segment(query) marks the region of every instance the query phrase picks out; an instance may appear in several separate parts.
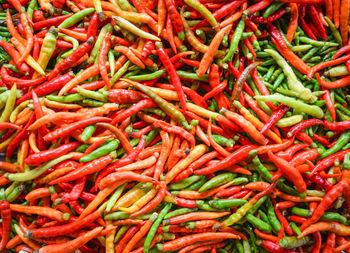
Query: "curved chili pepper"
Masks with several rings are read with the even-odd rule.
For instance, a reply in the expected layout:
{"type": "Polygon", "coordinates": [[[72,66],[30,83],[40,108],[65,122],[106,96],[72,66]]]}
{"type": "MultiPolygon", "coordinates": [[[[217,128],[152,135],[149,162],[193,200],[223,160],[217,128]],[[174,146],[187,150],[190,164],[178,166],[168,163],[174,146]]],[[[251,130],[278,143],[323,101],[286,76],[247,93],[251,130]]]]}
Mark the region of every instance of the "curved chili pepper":
{"type": "Polygon", "coordinates": [[[47,76],[48,80],[50,80],[60,73],[63,72],[76,64],[77,60],[79,60],[81,57],[92,49],[93,42],[94,42],[93,38],[89,38],[88,40],[81,45],[71,54],[61,62],[55,66],[55,67],[47,76]]]}

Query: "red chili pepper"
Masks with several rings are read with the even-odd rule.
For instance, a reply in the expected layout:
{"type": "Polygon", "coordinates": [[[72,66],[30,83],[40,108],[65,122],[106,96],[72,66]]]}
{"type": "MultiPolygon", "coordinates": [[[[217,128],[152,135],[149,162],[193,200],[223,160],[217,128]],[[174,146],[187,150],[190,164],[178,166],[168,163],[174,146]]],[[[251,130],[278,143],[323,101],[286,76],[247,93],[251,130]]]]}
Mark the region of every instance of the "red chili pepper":
{"type": "Polygon", "coordinates": [[[178,35],[180,39],[183,38],[184,38],[184,29],[180,14],[179,13],[177,10],[177,9],[173,0],[165,0],[165,1],[167,8],[168,14],[174,29],[178,35]]]}
{"type": "Polygon", "coordinates": [[[321,120],[317,119],[308,119],[310,120],[305,120],[292,127],[288,133],[287,134],[288,137],[292,137],[293,136],[304,129],[315,125],[319,125],[323,123],[321,120]]]}
{"type": "MultiPolygon", "coordinates": [[[[173,64],[164,49],[161,43],[156,43],[157,51],[159,57],[163,65],[170,77],[172,83],[176,89],[180,102],[183,111],[187,110],[186,109],[186,100],[184,92],[182,88],[182,84],[180,79],[173,64]]],[[[166,1],[171,1],[169,0],[168,0],[166,1]]]]}
{"type": "Polygon", "coordinates": [[[112,120],[111,124],[114,125],[119,123],[125,120],[143,109],[148,108],[157,107],[157,106],[153,100],[149,99],[143,99],[134,105],[130,107],[123,112],[119,114],[112,120]]]}
{"type": "Polygon", "coordinates": [[[102,79],[104,80],[109,91],[110,90],[111,90],[110,80],[109,79],[107,70],[106,61],[105,59],[107,55],[110,48],[111,42],[110,43],[111,33],[109,32],[107,32],[102,42],[102,45],[99,52],[98,59],[98,65],[102,79]]]}
{"type": "Polygon", "coordinates": [[[254,145],[247,145],[240,148],[234,152],[229,156],[228,156],[224,159],[218,162],[214,165],[211,165],[201,169],[195,171],[194,173],[200,175],[204,175],[216,172],[216,171],[224,169],[233,165],[246,159],[250,151],[256,148],[256,146],[254,145]]]}
{"type": "Polygon", "coordinates": [[[6,150],[6,157],[10,158],[13,153],[22,140],[26,138],[29,134],[29,132],[27,129],[35,120],[35,115],[33,112],[30,117],[27,123],[23,129],[17,134],[15,138],[11,141],[6,150]]]}
{"type": "Polygon", "coordinates": [[[302,193],[306,191],[306,185],[300,173],[292,164],[285,160],[275,155],[270,151],[268,151],[268,155],[270,159],[282,172],[284,176],[292,182],[296,187],[298,191],[302,193]]]}
{"type": "Polygon", "coordinates": [[[194,136],[187,131],[180,127],[167,123],[164,121],[157,121],[152,124],[157,128],[160,128],[167,132],[177,134],[181,136],[189,142],[191,147],[194,147],[195,143],[195,140],[194,136]]]}
{"type": "Polygon", "coordinates": [[[269,129],[281,118],[282,118],[289,109],[289,107],[282,104],[277,107],[277,108],[270,117],[268,122],[264,125],[260,132],[263,134],[269,129]]]}
{"type": "Polygon", "coordinates": [[[335,131],[337,131],[341,129],[343,131],[349,129],[350,129],[350,120],[346,120],[346,121],[333,122],[325,121],[323,122],[323,126],[330,130],[335,131]]]}
{"type": "Polygon", "coordinates": [[[14,129],[20,129],[20,126],[17,125],[13,123],[5,122],[0,122],[0,132],[1,130],[14,129]]]}
{"type": "MultiPolygon", "coordinates": [[[[27,64],[23,62],[21,63],[19,62],[20,56],[19,52],[9,43],[4,40],[0,40],[0,46],[4,48],[4,50],[8,53],[11,58],[15,63],[17,68],[22,74],[27,75],[29,74],[29,70],[30,70],[27,64]]],[[[2,80],[4,76],[4,75],[1,71],[2,80]]],[[[18,84],[20,83],[16,82],[17,85],[20,85],[18,84]]],[[[28,79],[27,81],[29,81],[28,79]]]]}
{"type": "Polygon", "coordinates": [[[306,5],[301,5],[300,8],[299,23],[304,32],[312,39],[314,40],[318,40],[317,39],[315,35],[308,25],[305,20],[306,10],[306,5]]]}
{"type": "Polygon", "coordinates": [[[85,119],[68,125],[57,129],[51,132],[44,136],[44,140],[47,141],[52,141],[65,136],[75,130],[79,128],[83,127],[99,122],[108,122],[112,120],[110,118],[100,117],[92,117],[94,118],[85,119]]]}
{"type": "MultiPolygon", "coordinates": [[[[224,17],[232,13],[236,10],[242,5],[243,1],[232,1],[222,6],[214,12],[213,13],[213,17],[218,21],[219,21],[224,17]]],[[[209,23],[206,18],[193,27],[192,30],[194,31],[204,26],[209,25],[209,23]]]]}
{"type": "Polygon", "coordinates": [[[305,223],[304,222],[300,228],[301,232],[302,231],[306,228],[319,220],[320,218],[324,213],[343,192],[349,185],[348,181],[343,180],[338,183],[338,184],[334,185],[332,189],[324,196],[322,200],[317,207],[311,218],[309,218],[305,223]]]}
{"type": "Polygon", "coordinates": [[[278,19],[279,19],[287,13],[287,11],[283,8],[280,9],[271,15],[267,18],[262,17],[264,16],[260,16],[250,15],[250,17],[251,21],[262,24],[265,24],[270,23],[278,19]]]}
{"type": "MultiPolygon", "coordinates": [[[[35,92],[39,97],[45,95],[49,94],[55,91],[59,90],[74,77],[69,73],[68,72],[67,74],[62,75],[55,78],[40,85],[33,89],[35,92]]],[[[28,92],[16,101],[16,105],[18,105],[24,101],[28,100],[32,98],[32,91],[31,91],[29,92],[28,92]]]]}
{"type": "Polygon", "coordinates": [[[92,49],[93,42],[93,38],[89,38],[88,40],[81,45],[71,54],[61,62],[55,66],[55,67],[47,76],[48,80],[50,80],[60,73],[61,73],[73,66],[76,62],[88,52],[92,49]]]}
{"type": "Polygon", "coordinates": [[[85,217],[66,224],[56,226],[40,228],[29,230],[26,234],[27,237],[32,238],[46,238],[55,237],[72,233],[81,229],[82,228],[90,226],[90,224],[98,218],[100,217],[100,213],[97,209],[96,211],[90,214],[85,217]]]}
{"type": "Polygon", "coordinates": [[[0,250],[1,252],[5,249],[6,245],[10,238],[11,232],[11,227],[12,221],[11,210],[9,202],[7,200],[3,200],[1,201],[0,202],[0,210],[2,222],[2,231],[0,245],[0,250]]]}
{"type": "Polygon", "coordinates": [[[311,175],[315,175],[316,173],[324,170],[334,164],[334,161],[338,159],[341,162],[344,158],[345,155],[350,152],[350,150],[343,150],[331,155],[328,157],[322,160],[317,164],[313,170],[312,169],[311,175]]]}
{"type": "Polygon", "coordinates": [[[126,156],[112,163],[107,167],[99,173],[98,177],[97,177],[95,185],[99,185],[100,181],[107,175],[115,171],[115,169],[122,167],[133,162],[139,155],[144,148],[145,146],[145,138],[141,138],[141,139],[136,148],[134,149],[126,156]]]}
{"type": "Polygon", "coordinates": [[[297,252],[284,248],[281,247],[273,242],[265,240],[264,240],[260,242],[264,249],[271,253],[297,253],[297,252]]]}
{"type": "Polygon", "coordinates": [[[73,188],[70,193],[65,193],[61,198],[64,203],[68,203],[68,202],[77,200],[80,196],[84,188],[86,181],[86,176],[84,176],[78,179],[77,180],[73,188]]]}
{"type": "Polygon", "coordinates": [[[153,52],[151,51],[156,49],[155,44],[156,43],[152,40],[148,40],[144,45],[141,53],[141,57],[144,58],[146,58],[153,52]]]}
{"type": "Polygon", "coordinates": [[[37,166],[43,163],[59,157],[78,147],[80,145],[79,142],[72,142],[72,143],[61,145],[61,146],[57,148],[39,152],[38,153],[34,153],[30,155],[25,159],[25,163],[32,166],[37,166]]]}
{"type": "Polygon", "coordinates": [[[318,135],[314,133],[313,132],[313,137],[314,139],[322,144],[327,146],[330,145],[330,142],[324,137],[318,135]]]}
{"type": "Polygon", "coordinates": [[[90,162],[85,165],[84,165],[65,175],[50,182],[50,185],[58,184],[59,183],[73,181],[78,179],[82,177],[99,171],[109,164],[113,160],[111,156],[110,155],[106,155],[106,156],[101,157],[90,162]]]}
{"type": "Polygon", "coordinates": [[[285,216],[281,213],[281,210],[276,207],[276,203],[274,199],[273,201],[274,208],[277,218],[278,216],[279,221],[283,224],[284,228],[284,229],[288,235],[293,235],[294,233],[288,221],[285,216]]]}
{"type": "Polygon", "coordinates": [[[176,201],[177,205],[177,206],[189,208],[193,208],[196,207],[196,201],[194,200],[190,200],[175,196],[173,196],[176,201]]]}
{"type": "Polygon", "coordinates": [[[322,39],[325,40],[327,39],[327,35],[324,27],[321,20],[318,12],[314,5],[309,4],[311,5],[306,5],[306,10],[308,13],[308,18],[309,16],[312,20],[317,29],[317,30],[320,34],[322,39]]]}
{"type": "Polygon", "coordinates": [[[69,15],[64,15],[55,17],[38,22],[34,23],[33,27],[34,31],[37,31],[42,29],[43,28],[48,28],[52,26],[57,26],[63,22],[66,19],[73,15],[74,14],[67,14],[69,15]]]}

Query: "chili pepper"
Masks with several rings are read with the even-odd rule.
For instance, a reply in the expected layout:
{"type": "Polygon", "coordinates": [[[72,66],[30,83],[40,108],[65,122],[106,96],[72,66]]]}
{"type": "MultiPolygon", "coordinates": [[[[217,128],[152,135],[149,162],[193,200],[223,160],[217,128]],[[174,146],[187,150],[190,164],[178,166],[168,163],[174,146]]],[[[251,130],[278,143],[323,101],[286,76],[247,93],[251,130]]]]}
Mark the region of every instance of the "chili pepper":
{"type": "Polygon", "coordinates": [[[202,16],[206,18],[209,23],[215,28],[218,24],[215,18],[211,12],[202,4],[198,1],[194,0],[184,0],[186,4],[187,4],[191,7],[199,12],[202,16]]]}
{"type": "Polygon", "coordinates": [[[254,97],[258,100],[265,101],[271,101],[269,102],[277,101],[283,104],[296,109],[300,110],[313,116],[317,118],[322,118],[324,114],[322,110],[317,106],[309,105],[301,101],[296,100],[296,99],[285,96],[280,94],[265,96],[258,95],[254,97]]]}
{"type": "Polygon", "coordinates": [[[11,230],[11,225],[12,221],[11,210],[9,202],[6,200],[2,200],[0,203],[0,210],[2,222],[2,232],[0,244],[0,249],[1,251],[5,249],[6,245],[8,242],[10,238],[11,230]]]}
{"type": "Polygon", "coordinates": [[[174,1],[170,0],[166,0],[163,2],[165,2],[170,20],[174,27],[174,29],[178,35],[179,38],[183,40],[184,38],[184,26],[181,20],[181,18],[179,12],[178,12],[174,1]]]}
{"type": "Polygon", "coordinates": [[[27,39],[25,49],[18,60],[19,63],[22,63],[28,56],[33,47],[34,39],[33,34],[26,15],[24,11],[21,10],[20,19],[21,19],[21,23],[23,26],[25,33],[26,41],[27,39]]]}
{"type": "Polygon", "coordinates": [[[230,238],[233,239],[237,239],[240,237],[236,235],[231,233],[223,232],[215,232],[217,233],[209,232],[204,232],[206,233],[201,233],[190,235],[184,236],[171,241],[164,244],[158,244],[157,247],[160,251],[176,250],[199,241],[203,241],[219,239],[226,239],[230,238]]]}
{"type": "Polygon", "coordinates": [[[35,153],[29,156],[25,159],[25,163],[29,165],[38,165],[42,163],[46,162],[59,157],[78,147],[80,143],[76,142],[72,142],[72,143],[67,144],[59,147],[55,149],[48,150],[39,152],[40,153],[35,153]]]}
{"type": "Polygon", "coordinates": [[[107,73],[107,69],[105,59],[107,55],[108,51],[110,47],[110,43],[111,33],[107,32],[106,36],[104,37],[100,51],[98,57],[98,64],[101,75],[107,86],[108,90],[111,90],[110,81],[107,73]]]}
{"type": "Polygon", "coordinates": [[[235,123],[241,127],[246,128],[246,130],[253,139],[259,143],[263,144],[267,144],[267,140],[266,139],[255,127],[255,126],[240,115],[236,113],[228,111],[227,110],[223,108],[221,111],[224,113],[227,118],[234,121],[234,123],[235,123]]]}
{"type": "Polygon", "coordinates": [[[153,239],[156,233],[159,226],[164,218],[167,214],[171,207],[171,204],[167,204],[162,210],[152,225],[147,235],[146,239],[144,243],[144,252],[149,252],[150,246],[153,239]]]}
{"type": "Polygon", "coordinates": [[[326,195],[322,200],[316,209],[311,218],[306,221],[301,227],[302,231],[318,220],[323,214],[325,210],[329,208],[329,207],[339,195],[348,185],[347,181],[342,180],[344,181],[341,181],[332,188],[326,195]]]}
{"type": "Polygon", "coordinates": [[[269,16],[266,18],[264,16],[260,16],[258,17],[254,15],[251,15],[250,17],[253,22],[258,23],[266,24],[274,21],[281,18],[283,16],[287,13],[286,9],[282,8],[281,8],[273,14],[269,16]]]}
{"type": "Polygon", "coordinates": [[[251,72],[258,66],[262,63],[260,62],[254,62],[252,63],[246,67],[239,77],[234,85],[234,86],[231,97],[231,106],[230,108],[232,111],[233,107],[233,101],[238,100],[239,97],[241,93],[243,85],[245,82],[250,73],[251,72]]]}
{"type": "Polygon", "coordinates": [[[288,85],[291,90],[293,90],[298,93],[298,96],[303,99],[307,101],[315,101],[315,98],[316,99],[314,95],[312,95],[310,90],[303,87],[301,83],[297,80],[295,75],[290,67],[284,59],[276,52],[270,49],[266,49],[265,52],[269,53],[276,61],[279,64],[286,76],[288,81],[288,85]]]}
{"type": "Polygon", "coordinates": [[[74,65],[76,62],[76,60],[83,56],[86,53],[92,48],[93,40],[93,38],[89,38],[89,39],[76,49],[74,52],[61,62],[55,66],[55,68],[47,75],[48,80],[50,80],[55,77],[58,73],[63,72],[74,65]]]}
{"type": "Polygon", "coordinates": [[[180,122],[186,129],[190,129],[190,127],[187,122],[183,114],[174,107],[172,105],[156,95],[153,91],[149,90],[147,87],[135,82],[132,82],[132,85],[136,87],[136,88],[140,90],[147,95],[153,100],[154,100],[157,105],[158,103],[158,106],[168,113],[180,122]]]}
{"type": "Polygon", "coordinates": [[[259,201],[259,199],[262,197],[269,194],[272,191],[276,184],[276,182],[272,184],[268,187],[268,188],[256,195],[252,198],[246,203],[242,206],[233,214],[228,218],[226,220],[225,219],[221,225],[220,223],[220,227],[225,227],[230,226],[237,222],[259,201]]]}
{"type": "Polygon", "coordinates": [[[183,111],[187,110],[186,109],[186,101],[183,89],[182,88],[181,82],[179,77],[174,66],[170,60],[163,47],[162,44],[157,42],[156,44],[157,50],[158,55],[164,66],[167,72],[169,73],[172,83],[176,89],[183,111]]]}

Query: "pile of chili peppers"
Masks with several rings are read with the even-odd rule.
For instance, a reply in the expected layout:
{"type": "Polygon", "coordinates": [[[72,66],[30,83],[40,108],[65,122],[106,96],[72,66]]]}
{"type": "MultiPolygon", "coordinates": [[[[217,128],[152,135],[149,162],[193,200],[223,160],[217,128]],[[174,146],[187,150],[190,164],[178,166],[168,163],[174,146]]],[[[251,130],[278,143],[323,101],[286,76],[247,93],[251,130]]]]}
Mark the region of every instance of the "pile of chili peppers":
{"type": "Polygon", "coordinates": [[[145,252],[218,252],[222,253],[261,252],[283,253],[302,252],[350,252],[350,111],[348,107],[350,76],[350,44],[348,39],[350,0],[214,0],[93,0],[2,0],[0,4],[0,151],[3,155],[0,164],[0,252],[106,252],[110,253],[145,252]]]}

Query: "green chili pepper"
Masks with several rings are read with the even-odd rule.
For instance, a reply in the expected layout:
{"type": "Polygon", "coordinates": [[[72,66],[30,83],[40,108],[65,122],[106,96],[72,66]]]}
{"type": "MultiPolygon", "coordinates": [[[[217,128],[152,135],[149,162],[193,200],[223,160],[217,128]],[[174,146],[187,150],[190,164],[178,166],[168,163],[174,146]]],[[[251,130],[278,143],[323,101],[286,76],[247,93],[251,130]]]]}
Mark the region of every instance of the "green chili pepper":
{"type": "Polygon", "coordinates": [[[4,110],[3,110],[0,118],[0,122],[6,122],[8,121],[13,110],[16,102],[17,96],[17,88],[16,84],[14,84],[9,92],[9,96],[8,96],[4,110]]]}
{"type": "Polygon", "coordinates": [[[208,74],[207,74],[202,75],[204,76],[198,77],[196,73],[187,72],[182,70],[177,70],[177,73],[180,78],[188,79],[193,80],[197,80],[207,82],[209,82],[209,78],[208,74]]]}
{"type": "Polygon", "coordinates": [[[84,98],[85,97],[80,94],[76,93],[77,94],[71,94],[64,96],[47,95],[46,98],[53,101],[64,103],[69,103],[83,100],[84,98]]]}
{"type": "Polygon", "coordinates": [[[112,78],[115,73],[115,58],[113,53],[111,49],[108,52],[108,61],[110,65],[110,70],[112,78]]]}
{"type": "MultiPolygon", "coordinates": [[[[347,220],[346,217],[343,216],[338,213],[332,212],[325,212],[320,219],[326,221],[336,221],[344,224],[347,220]]],[[[300,208],[298,207],[293,207],[290,209],[293,214],[303,217],[310,217],[309,212],[309,210],[300,208]]]]}
{"type": "Polygon", "coordinates": [[[186,190],[198,190],[203,184],[207,182],[207,181],[206,177],[201,178],[199,181],[198,181],[183,189],[186,190]]]}
{"type": "Polygon", "coordinates": [[[273,13],[280,9],[284,4],[284,2],[275,1],[275,2],[270,5],[266,8],[264,13],[263,16],[265,18],[267,18],[273,13]]]}
{"type": "Polygon", "coordinates": [[[20,173],[13,174],[7,173],[4,174],[5,178],[9,179],[11,181],[23,182],[32,180],[36,178],[55,165],[63,161],[71,158],[73,156],[70,154],[68,154],[52,160],[32,170],[20,173]]]}
{"type": "Polygon", "coordinates": [[[117,243],[121,238],[128,230],[130,226],[123,226],[119,229],[118,230],[118,231],[115,237],[114,242],[115,243],[117,243]]]}
{"type": "Polygon", "coordinates": [[[246,203],[248,201],[241,199],[214,199],[216,200],[211,200],[209,201],[209,205],[215,208],[221,209],[230,208],[232,207],[241,205],[246,203]]]}
{"type": "Polygon", "coordinates": [[[305,45],[294,46],[290,49],[294,52],[303,52],[308,50],[312,48],[314,46],[307,44],[305,45]]]}
{"type": "Polygon", "coordinates": [[[281,119],[277,122],[275,124],[276,126],[281,127],[289,127],[297,124],[303,120],[303,116],[301,115],[292,115],[294,116],[286,117],[285,117],[281,119]]]}
{"type": "Polygon", "coordinates": [[[33,15],[33,13],[35,9],[37,6],[37,0],[31,0],[28,6],[27,11],[28,16],[32,19],[33,15]]]}
{"type": "Polygon", "coordinates": [[[284,248],[291,249],[297,248],[309,243],[311,239],[309,236],[304,236],[306,237],[299,238],[292,236],[285,236],[279,241],[279,245],[284,248]]]}
{"type": "Polygon", "coordinates": [[[190,130],[191,128],[183,114],[178,110],[177,110],[173,104],[169,103],[165,100],[157,95],[151,90],[147,87],[143,85],[137,83],[133,83],[134,86],[141,91],[147,95],[164,111],[179,121],[185,129],[190,130]]]}
{"type": "Polygon", "coordinates": [[[165,220],[174,217],[185,214],[192,212],[194,212],[197,210],[194,208],[179,208],[181,209],[177,209],[165,215],[164,218],[165,220]]]}
{"type": "Polygon", "coordinates": [[[143,81],[152,80],[157,78],[161,76],[166,73],[166,71],[165,69],[161,69],[161,70],[156,71],[150,74],[145,74],[134,76],[129,76],[128,79],[136,81],[143,81]]]}
{"type": "Polygon", "coordinates": [[[247,13],[245,12],[244,11],[241,19],[237,25],[231,40],[229,51],[223,59],[224,62],[228,61],[232,61],[234,54],[237,48],[243,32],[245,27],[245,20],[247,13]]]}
{"type": "Polygon", "coordinates": [[[58,27],[59,28],[68,28],[74,25],[83,19],[83,18],[92,13],[96,11],[95,10],[94,8],[86,8],[74,14],[70,17],[64,20],[58,27]]]}
{"type": "Polygon", "coordinates": [[[218,23],[213,15],[200,1],[196,0],[184,0],[186,4],[187,4],[194,9],[200,13],[204,18],[208,20],[208,21],[211,25],[211,26],[215,28],[217,25],[218,27],[218,23]]]}
{"type": "Polygon", "coordinates": [[[350,169],[350,153],[348,153],[344,156],[343,165],[343,169],[347,170],[350,169]]]}
{"type": "Polygon", "coordinates": [[[147,134],[146,141],[146,146],[152,142],[159,132],[159,129],[156,129],[152,130],[147,134]]]}
{"type": "Polygon", "coordinates": [[[113,30],[113,26],[109,23],[102,27],[102,28],[100,31],[100,32],[93,48],[91,51],[90,56],[87,61],[87,63],[91,63],[95,61],[96,57],[97,57],[99,52],[104,38],[107,33],[108,32],[112,32],[113,30]]]}
{"type": "Polygon", "coordinates": [[[168,189],[173,190],[180,190],[185,188],[189,186],[194,183],[203,178],[205,178],[205,176],[196,175],[192,175],[192,176],[182,180],[178,182],[169,184],[168,189]]]}
{"type": "Polygon", "coordinates": [[[271,223],[272,229],[275,233],[278,233],[281,229],[281,224],[275,213],[273,205],[270,198],[268,198],[267,203],[266,201],[268,209],[267,210],[267,214],[270,225],[271,223]]]}
{"type": "Polygon", "coordinates": [[[119,16],[112,16],[112,18],[117,24],[117,25],[126,30],[138,36],[146,39],[160,41],[160,39],[156,36],[140,29],[136,26],[127,20],[119,16]]]}
{"type": "Polygon", "coordinates": [[[327,157],[333,154],[342,149],[342,147],[348,143],[349,143],[350,137],[350,132],[348,131],[344,131],[339,137],[335,145],[334,145],[326,151],[319,156],[319,159],[322,159],[327,157]]]}
{"type": "Polygon", "coordinates": [[[116,202],[118,200],[124,189],[127,184],[126,183],[122,185],[117,188],[109,200],[108,200],[106,208],[106,212],[110,212],[111,208],[112,209],[116,202]]]}
{"type": "Polygon", "coordinates": [[[323,110],[317,106],[307,104],[299,100],[297,100],[293,98],[285,96],[281,94],[275,94],[273,95],[263,96],[259,95],[255,96],[255,99],[260,100],[266,102],[279,102],[284,104],[295,109],[299,112],[303,112],[317,118],[322,118],[324,115],[323,110]]]}
{"type": "Polygon", "coordinates": [[[171,208],[172,204],[170,203],[163,208],[149,230],[149,231],[145,240],[144,245],[144,252],[147,253],[149,252],[150,246],[153,239],[156,233],[158,228],[166,215],[171,208]]]}
{"type": "Polygon", "coordinates": [[[259,209],[262,205],[267,200],[268,196],[263,196],[263,197],[259,199],[255,205],[248,211],[248,213],[253,214],[259,209]]]}
{"type": "Polygon", "coordinates": [[[108,95],[101,94],[101,93],[85,89],[78,87],[77,88],[77,92],[83,96],[99,101],[103,102],[107,102],[108,100],[108,95]]]}
{"type": "Polygon", "coordinates": [[[74,151],[82,153],[86,151],[86,149],[91,145],[89,144],[82,144],[82,145],[78,147],[78,148],[74,151]]]}
{"type": "Polygon", "coordinates": [[[268,224],[270,224],[267,216],[264,212],[264,210],[263,212],[260,208],[258,211],[258,215],[259,215],[261,220],[268,224]]]}
{"type": "Polygon", "coordinates": [[[290,222],[290,225],[293,231],[298,235],[302,234],[301,233],[300,229],[299,228],[296,224],[295,222],[290,222]]]}
{"type": "Polygon", "coordinates": [[[104,105],[106,103],[104,102],[99,101],[92,99],[88,98],[84,98],[86,99],[83,99],[82,103],[87,106],[96,107],[100,107],[104,105]]]}
{"type": "MultiPolygon", "coordinates": [[[[113,75],[110,81],[111,87],[113,87],[115,83],[116,83],[118,79],[119,81],[119,78],[125,74],[130,64],[130,60],[126,61],[122,67],[113,75]]],[[[128,78],[131,80],[133,80],[130,77],[128,78]]]]}
{"type": "Polygon", "coordinates": [[[325,15],[325,20],[326,20],[332,33],[332,34],[337,42],[338,44],[342,45],[343,43],[342,38],[339,31],[335,26],[333,22],[327,17],[325,15]]]}
{"type": "Polygon", "coordinates": [[[239,253],[244,253],[244,249],[242,244],[239,240],[235,240],[235,246],[238,252],[239,253]]]}
{"type": "Polygon", "coordinates": [[[320,50],[320,47],[314,47],[310,49],[301,59],[304,61],[306,61],[310,58],[316,53],[320,50]]]}
{"type": "Polygon", "coordinates": [[[267,223],[254,216],[253,214],[248,213],[246,216],[247,221],[253,225],[255,227],[264,232],[270,233],[271,231],[271,226],[267,223]]]}
{"type": "Polygon", "coordinates": [[[222,209],[218,209],[213,207],[206,202],[202,200],[196,200],[196,205],[198,208],[198,209],[207,211],[212,212],[224,211],[222,209]]]}
{"type": "Polygon", "coordinates": [[[96,159],[100,157],[108,154],[116,149],[120,143],[119,140],[113,140],[109,142],[108,143],[101,146],[96,149],[89,154],[80,158],[79,162],[88,162],[96,159]]]}
{"type": "Polygon", "coordinates": [[[203,185],[202,186],[202,187],[197,191],[201,193],[202,192],[207,191],[213,188],[226,183],[233,180],[237,175],[233,173],[229,172],[225,173],[223,173],[216,176],[212,178],[203,185]]]}
{"type": "Polygon", "coordinates": [[[287,78],[288,85],[290,89],[298,93],[299,97],[304,100],[307,101],[314,102],[318,99],[312,93],[310,89],[306,89],[302,84],[296,77],[292,69],[285,60],[279,53],[274,50],[268,49],[263,50],[268,53],[275,59],[277,63],[282,69],[287,78]]]}
{"type": "MultiPolygon", "coordinates": [[[[260,160],[256,155],[252,160],[254,165],[258,172],[264,179],[270,183],[272,182],[271,177],[272,179],[272,175],[267,169],[260,161],[260,160]]],[[[295,189],[279,181],[276,186],[276,187],[282,191],[291,195],[297,196],[300,194],[295,189]]]]}
{"type": "Polygon", "coordinates": [[[122,211],[115,211],[117,212],[110,213],[105,215],[104,218],[106,220],[117,220],[124,219],[128,218],[130,214],[122,211]]]}

